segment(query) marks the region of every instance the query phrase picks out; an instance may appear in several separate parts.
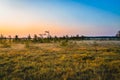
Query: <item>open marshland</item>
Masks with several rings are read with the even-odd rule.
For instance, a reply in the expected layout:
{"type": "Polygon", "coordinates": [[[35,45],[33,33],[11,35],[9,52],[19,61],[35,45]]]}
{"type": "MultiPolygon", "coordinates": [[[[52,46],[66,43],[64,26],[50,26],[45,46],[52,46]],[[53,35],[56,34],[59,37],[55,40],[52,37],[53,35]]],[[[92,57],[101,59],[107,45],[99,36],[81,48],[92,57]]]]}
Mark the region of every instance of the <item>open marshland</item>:
{"type": "Polygon", "coordinates": [[[119,80],[120,78],[120,41],[64,41],[64,40],[59,42],[45,43],[35,43],[31,42],[19,43],[12,43],[14,42],[8,43],[9,42],[4,43],[0,43],[0,80],[119,80]]]}

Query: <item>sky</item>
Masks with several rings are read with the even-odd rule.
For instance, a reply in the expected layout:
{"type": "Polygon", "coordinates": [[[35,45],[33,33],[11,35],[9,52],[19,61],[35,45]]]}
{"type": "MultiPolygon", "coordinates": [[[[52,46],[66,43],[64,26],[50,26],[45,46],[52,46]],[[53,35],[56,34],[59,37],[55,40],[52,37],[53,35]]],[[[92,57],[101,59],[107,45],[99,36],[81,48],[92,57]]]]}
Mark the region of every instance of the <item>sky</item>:
{"type": "Polygon", "coordinates": [[[44,33],[44,31],[50,31],[50,34],[53,36],[57,35],[58,36],[69,35],[69,36],[73,35],[77,35],[94,36],[114,36],[120,28],[120,0],[0,0],[0,34],[6,35],[7,36],[12,35],[12,36],[16,35],[23,36],[27,36],[28,34],[32,34],[31,35],[44,33]]]}

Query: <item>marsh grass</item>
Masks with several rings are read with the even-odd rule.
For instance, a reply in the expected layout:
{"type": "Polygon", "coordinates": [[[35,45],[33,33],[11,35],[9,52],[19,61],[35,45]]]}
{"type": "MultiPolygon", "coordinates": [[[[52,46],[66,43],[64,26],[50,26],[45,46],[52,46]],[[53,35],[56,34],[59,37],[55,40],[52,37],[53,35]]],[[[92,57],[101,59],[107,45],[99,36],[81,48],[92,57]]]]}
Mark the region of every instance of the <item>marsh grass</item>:
{"type": "Polygon", "coordinates": [[[17,44],[11,44],[11,49],[5,48],[7,49],[1,48],[0,49],[0,80],[119,80],[120,78],[120,55],[119,53],[120,49],[117,44],[109,42],[98,42],[97,40],[97,46],[96,44],[97,49],[97,53],[96,54],[95,47],[93,44],[93,40],[92,42],[87,41],[81,42],[75,42],[71,41],[65,42],[67,41],[60,43],[41,43],[37,44],[31,43],[17,44]],[[66,44],[67,42],[67,46],[66,44]],[[17,49],[16,47],[17,45],[17,49]]]}
{"type": "Polygon", "coordinates": [[[3,48],[10,48],[11,47],[11,43],[9,41],[3,40],[1,41],[0,42],[0,47],[3,48]]]}
{"type": "Polygon", "coordinates": [[[68,46],[69,42],[68,40],[62,40],[60,44],[60,46],[64,47],[68,46]]]}
{"type": "Polygon", "coordinates": [[[29,41],[27,41],[23,44],[25,44],[25,48],[30,48],[31,46],[31,42],[29,41]]]}

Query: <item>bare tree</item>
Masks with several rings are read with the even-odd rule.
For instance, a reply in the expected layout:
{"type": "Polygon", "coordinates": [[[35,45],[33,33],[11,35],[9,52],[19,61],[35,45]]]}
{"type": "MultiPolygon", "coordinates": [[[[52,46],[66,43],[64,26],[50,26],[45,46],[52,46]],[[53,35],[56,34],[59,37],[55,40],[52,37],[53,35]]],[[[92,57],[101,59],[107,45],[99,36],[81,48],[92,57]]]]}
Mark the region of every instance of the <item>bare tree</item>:
{"type": "Polygon", "coordinates": [[[116,35],[116,37],[120,37],[120,31],[118,31],[116,35]]]}
{"type": "Polygon", "coordinates": [[[50,37],[50,32],[49,31],[45,31],[45,35],[46,33],[49,39],[51,36],[50,37]]]}

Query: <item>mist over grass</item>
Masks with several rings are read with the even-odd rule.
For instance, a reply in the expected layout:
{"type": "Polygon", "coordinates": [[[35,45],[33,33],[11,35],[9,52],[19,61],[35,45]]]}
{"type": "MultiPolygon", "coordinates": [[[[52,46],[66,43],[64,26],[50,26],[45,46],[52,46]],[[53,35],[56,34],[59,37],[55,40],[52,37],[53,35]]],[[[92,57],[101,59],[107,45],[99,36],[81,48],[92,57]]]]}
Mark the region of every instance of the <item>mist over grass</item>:
{"type": "Polygon", "coordinates": [[[62,40],[64,41],[49,43],[35,43],[31,42],[21,43],[11,43],[9,47],[3,47],[3,44],[6,45],[6,43],[0,43],[0,79],[3,80],[119,80],[120,78],[120,67],[119,69],[120,63],[120,41],[68,41],[62,40]]]}

